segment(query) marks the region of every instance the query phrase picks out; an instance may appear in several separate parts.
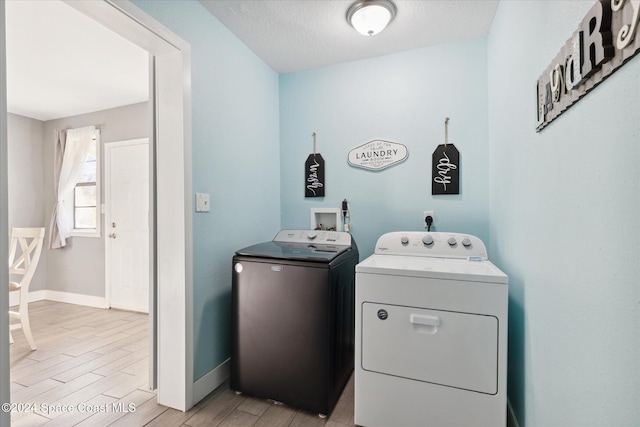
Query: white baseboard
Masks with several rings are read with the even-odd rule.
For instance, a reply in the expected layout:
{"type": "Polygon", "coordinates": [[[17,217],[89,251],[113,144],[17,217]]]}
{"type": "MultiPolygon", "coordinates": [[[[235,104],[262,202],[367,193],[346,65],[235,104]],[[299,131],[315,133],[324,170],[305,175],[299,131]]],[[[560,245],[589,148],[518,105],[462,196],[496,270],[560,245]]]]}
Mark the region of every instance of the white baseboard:
{"type": "MultiPolygon", "coordinates": [[[[37,291],[29,292],[29,302],[47,300],[99,308],[108,308],[105,297],[99,297],[72,293],[49,290],[39,290],[37,291]]],[[[19,305],[19,292],[10,293],[9,306],[11,307],[19,305]]]]}
{"type": "MultiPolygon", "coordinates": [[[[29,292],[29,302],[33,302],[43,300],[45,299],[44,295],[45,295],[46,290],[40,290],[38,291],[29,292]]],[[[9,307],[13,307],[19,305],[20,292],[9,292],[9,307]]]]}
{"type": "Polygon", "coordinates": [[[99,308],[108,308],[105,297],[101,297],[71,293],[51,290],[45,290],[45,299],[60,302],[99,308]]]}
{"type": "Polygon", "coordinates": [[[226,359],[225,361],[196,381],[193,386],[193,399],[195,404],[208,395],[228,379],[230,375],[230,359],[226,359]]]}

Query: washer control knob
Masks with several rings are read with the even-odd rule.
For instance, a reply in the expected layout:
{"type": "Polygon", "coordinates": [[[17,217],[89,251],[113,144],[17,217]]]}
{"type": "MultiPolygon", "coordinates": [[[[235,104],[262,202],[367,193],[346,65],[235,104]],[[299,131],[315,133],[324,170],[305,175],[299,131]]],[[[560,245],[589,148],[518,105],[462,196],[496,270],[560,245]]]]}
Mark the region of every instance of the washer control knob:
{"type": "Polygon", "coordinates": [[[456,239],[454,237],[450,237],[448,240],[448,244],[451,246],[455,246],[457,243],[456,239]]]}
{"type": "Polygon", "coordinates": [[[402,235],[401,240],[402,245],[408,245],[409,241],[409,238],[407,236],[403,236],[402,235]]]}
{"type": "Polygon", "coordinates": [[[431,235],[427,234],[422,239],[423,244],[427,246],[432,245],[433,243],[433,238],[431,235]]]}
{"type": "Polygon", "coordinates": [[[317,232],[313,231],[309,231],[308,233],[307,231],[307,238],[310,240],[314,240],[317,236],[317,232]]]}
{"type": "Polygon", "coordinates": [[[471,246],[471,240],[467,237],[465,237],[462,242],[463,246],[467,247],[471,246]]]}

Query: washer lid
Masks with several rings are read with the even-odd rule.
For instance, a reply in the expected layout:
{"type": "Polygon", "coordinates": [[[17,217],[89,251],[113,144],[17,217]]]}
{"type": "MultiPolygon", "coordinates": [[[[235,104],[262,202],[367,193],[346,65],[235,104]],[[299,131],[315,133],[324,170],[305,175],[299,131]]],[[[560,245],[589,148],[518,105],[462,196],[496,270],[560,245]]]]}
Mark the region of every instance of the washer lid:
{"type": "Polygon", "coordinates": [[[375,254],[356,265],[356,273],[366,273],[439,279],[460,280],[476,282],[507,283],[507,275],[489,261],[483,260],[475,260],[418,256],[380,255],[375,254]]]}
{"type": "Polygon", "coordinates": [[[351,235],[345,232],[304,230],[281,230],[271,242],[266,242],[247,247],[243,249],[236,251],[237,255],[278,259],[309,261],[328,263],[332,261],[340,255],[353,248],[351,235]]]}
{"type": "Polygon", "coordinates": [[[296,243],[264,242],[236,251],[237,255],[280,259],[313,261],[318,262],[330,262],[339,255],[350,249],[350,246],[320,245],[296,243]]]}

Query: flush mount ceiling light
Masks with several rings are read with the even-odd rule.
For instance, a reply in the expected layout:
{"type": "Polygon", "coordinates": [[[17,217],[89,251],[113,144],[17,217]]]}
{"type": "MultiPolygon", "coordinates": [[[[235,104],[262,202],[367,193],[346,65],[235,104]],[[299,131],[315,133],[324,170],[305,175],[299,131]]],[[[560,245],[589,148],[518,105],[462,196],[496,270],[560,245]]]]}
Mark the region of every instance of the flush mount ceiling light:
{"type": "Polygon", "coordinates": [[[396,9],[393,3],[388,0],[360,0],[353,4],[349,9],[347,13],[347,21],[360,33],[367,36],[371,36],[379,33],[384,30],[387,25],[392,21],[396,13],[396,9]]]}

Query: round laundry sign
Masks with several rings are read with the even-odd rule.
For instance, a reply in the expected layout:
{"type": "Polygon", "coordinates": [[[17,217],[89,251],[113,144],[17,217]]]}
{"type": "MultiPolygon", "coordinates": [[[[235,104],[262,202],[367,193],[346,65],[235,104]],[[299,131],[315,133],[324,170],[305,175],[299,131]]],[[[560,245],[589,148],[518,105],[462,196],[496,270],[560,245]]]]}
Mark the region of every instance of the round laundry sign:
{"type": "Polygon", "coordinates": [[[394,165],[403,161],[408,157],[408,150],[406,146],[402,144],[383,140],[373,140],[354,148],[348,154],[348,163],[353,166],[371,170],[381,170],[394,165]]]}

